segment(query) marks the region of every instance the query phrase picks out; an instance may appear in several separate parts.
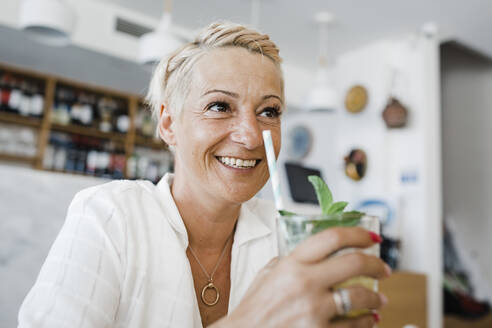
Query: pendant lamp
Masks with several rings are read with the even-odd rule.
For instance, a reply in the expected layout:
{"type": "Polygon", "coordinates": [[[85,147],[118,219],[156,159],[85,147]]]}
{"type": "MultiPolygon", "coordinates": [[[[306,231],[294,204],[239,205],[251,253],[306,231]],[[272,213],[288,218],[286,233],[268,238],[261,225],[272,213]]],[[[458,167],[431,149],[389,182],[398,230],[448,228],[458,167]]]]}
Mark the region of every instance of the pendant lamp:
{"type": "Polygon", "coordinates": [[[171,0],[164,0],[164,6],[165,10],[155,31],[145,34],[140,38],[139,45],[138,62],[142,64],[153,65],[160,61],[165,56],[183,45],[183,42],[175,36],[171,30],[172,21],[171,16],[171,0]]]}
{"type": "Polygon", "coordinates": [[[315,15],[315,22],[319,25],[320,49],[319,62],[313,87],[312,87],[307,96],[305,110],[312,111],[332,111],[334,112],[337,106],[337,96],[335,91],[330,82],[328,68],[328,52],[326,40],[328,26],[334,21],[334,16],[328,12],[320,12],[315,15]]]}
{"type": "Polygon", "coordinates": [[[76,18],[75,12],[72,7],[68,5],[66,1],[60,0],[22,0],[19,19],[20,23],[20,27],[38,41],[53,46],[65,46],[69,44],[71,35],[74,29],[76,18]]]}

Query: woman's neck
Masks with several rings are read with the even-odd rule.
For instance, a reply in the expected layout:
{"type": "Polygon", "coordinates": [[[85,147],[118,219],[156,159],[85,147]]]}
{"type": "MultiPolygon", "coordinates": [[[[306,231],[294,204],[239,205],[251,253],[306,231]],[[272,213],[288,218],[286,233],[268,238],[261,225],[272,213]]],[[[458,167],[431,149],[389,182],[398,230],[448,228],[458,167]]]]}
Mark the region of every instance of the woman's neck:
{"type": "Polygon", "coordinates": [[[241,204],[230,204],[208,194],[202,190],[186,183],[185,179],[180,179],[175,176],[171,188],[171,192],[180,214],[184,222],[188,235],[188,241],[192,248],[198,252],[204,251],[211,252],[222,250],[230,235],[232,234],[240,212],[241,204]]]}

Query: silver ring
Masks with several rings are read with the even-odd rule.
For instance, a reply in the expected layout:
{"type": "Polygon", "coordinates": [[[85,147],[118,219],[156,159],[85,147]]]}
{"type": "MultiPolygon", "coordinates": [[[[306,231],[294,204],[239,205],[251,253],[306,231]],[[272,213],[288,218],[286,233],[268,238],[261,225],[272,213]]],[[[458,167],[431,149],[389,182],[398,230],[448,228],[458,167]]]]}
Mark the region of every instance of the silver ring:
{"type": "Polygon", "coordinates": [[[352,310],[352,304],[351,302],[349,293],[347,289],[341,288],[333,292],[333,299],[335,304],[337,315],[342,316],[346,314],[352,310]]]}
{"type": "Polygon", "coordinates": [[[335,304],[336,312],[336,314],[340,316],[344,315],[344,308],[342,299],[341,295],[339,291],[333,291],[332,296],[333,294],[333,299],[335,304]]]}

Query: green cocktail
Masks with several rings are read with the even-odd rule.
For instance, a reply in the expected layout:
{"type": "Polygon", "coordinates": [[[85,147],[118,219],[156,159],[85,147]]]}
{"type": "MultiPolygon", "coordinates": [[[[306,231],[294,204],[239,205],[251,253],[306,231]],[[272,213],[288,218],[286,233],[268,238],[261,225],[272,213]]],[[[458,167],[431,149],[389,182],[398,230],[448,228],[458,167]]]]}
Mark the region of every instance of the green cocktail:
{"type": "MultiPolygon", "coordinates": [[[[297,215],[280,216],[277,223],[279,254],[281,256],[287,255],[301,242],[310,236],[318,232],[332,227],[343,226],[347,226],[347,221],[340,221],[340,214],[328,215],[297,215]]],[[[379,220],[377,217],[364,215],[358,219],[357,223],[352,226],[359,226],[379,234],[379,220]]],[[[353,278],[335,287],[344,287],[349,282],[352,286],[355,281],[372,290],[377,291],[377,280],[371,278],[361,277],[359,278],[353,278]]],[[[356,251],[360,251],[367,254],[379,257],[379,244],[375,244],[367,249],[360,249],[348,248],[340,251],[332,256],[337,256],[356,251]]]]}
{"type": "MultiPolygon", "coordinates": [[[[316,191],[320,205],[323,214],[317,215],[302,215],[280,210],[280,216],[277,221],[277,235],[279,251],[280,256],[288,255],[297,245],[310,236],[325,229],[342,226],[349,227],[359,226],[375,233],[380,234],[380,228],[379,219],[374,216],[369,216],[356,211],[344,212],[347,202],[333,202],[332,196],[330,191],[324,182],[319,177],[310,176],[309,179],[316,191]]],[[[376,279],[361,276],[352,278],[332,287],[336,289],[356,285],[361,285],[373,291],[377,292],[378,288],[378,282],[376,279]]],[[[331,256],[337,256],[357,251],[379,257],[380,253],[379,244],[375,244],[367,249],[351,248],[342,249],[331,256]]],[[[347,316],[356,316],[369,311],[351,311],[347,316]]]]}

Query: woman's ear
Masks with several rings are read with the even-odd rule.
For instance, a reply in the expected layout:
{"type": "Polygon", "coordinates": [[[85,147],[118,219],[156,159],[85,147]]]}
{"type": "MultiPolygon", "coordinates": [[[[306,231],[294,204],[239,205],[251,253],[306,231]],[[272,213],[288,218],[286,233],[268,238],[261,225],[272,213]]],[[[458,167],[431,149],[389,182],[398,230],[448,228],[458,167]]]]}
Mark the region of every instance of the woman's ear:
{"type": "Polygon", "coordinates": [[[166,105],[162,104],[160,110],[160,114],[158,124],[158,131],[161,138],[167,145],[174,146],[176,145],[175,128],[175,124],[174,117],[170,113],[166,105]]]}

